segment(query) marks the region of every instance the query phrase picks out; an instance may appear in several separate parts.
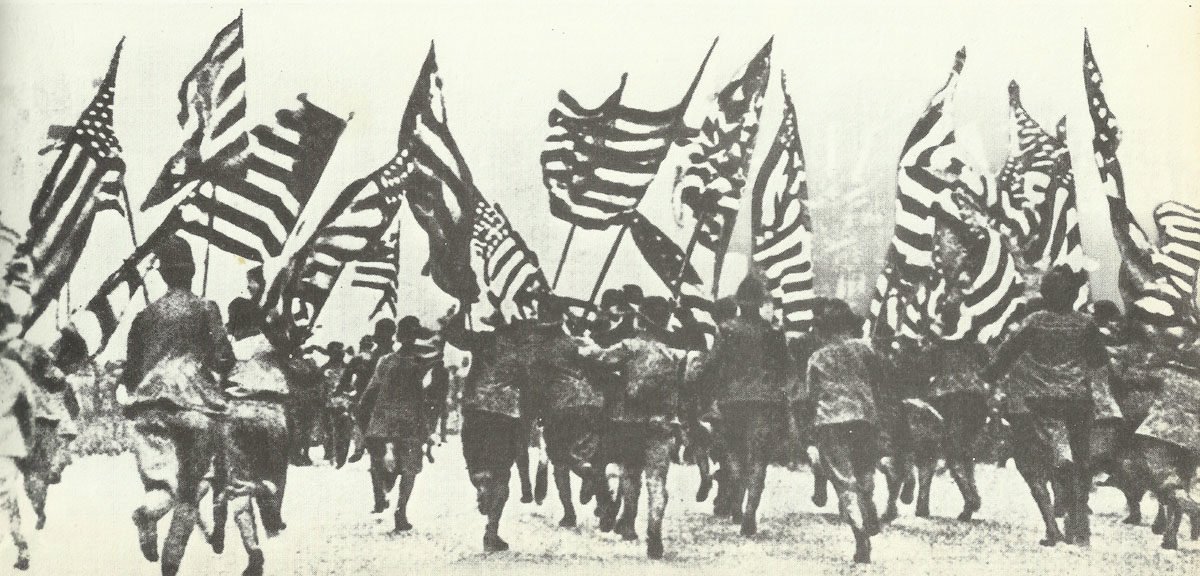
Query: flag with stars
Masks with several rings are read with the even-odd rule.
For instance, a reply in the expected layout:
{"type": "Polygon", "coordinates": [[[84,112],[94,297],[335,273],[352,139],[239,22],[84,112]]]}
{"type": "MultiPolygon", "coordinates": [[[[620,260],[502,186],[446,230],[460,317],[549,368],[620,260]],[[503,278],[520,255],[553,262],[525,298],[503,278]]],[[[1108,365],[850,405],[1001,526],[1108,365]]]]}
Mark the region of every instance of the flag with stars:
{"type": "Polygon", "coordinates": [[[539,263],[537,256],[514,229],[499,205],[480,201],[475,207],[470,245],[471,257],[471,266],[480,285],[480,292],[487,296],[472,307],[472,314],[481,317],[489,316],[495,311],[499,311],[505,322],[525,317],[525,312],[515,303],[522,300],[521,296],[549,293],[549,285],[539,263]]]}
{"type": "Polygon", "coordinates": [[[753,261],[765,274],[772,299],[789,335],[808,332],[813,318],[812,306],[815,296],[813,285],[812,256],[812,227],[806,204],[808,197],[804,156],[798,133],[796,111],[784,85],[784,117],[775,139],[759,172],[752,193],[752,215],[753,261]]]}
{"type": "Polygon", "coordinates": [[[124,214],[128,209],[123,200],[125,164],[120,155],[121,148],[113,130],[113,109],[116,74],[123,42],[123,38],[112,56],[107,73],[92,100],[73,128],[65,132],[62,139],[50,148],[58,150],[58,156],[36,195],[29,215],[30,227],[25,240],[17,247],[15,261],[25,262],[28,267],[29,291],[32,306],[24,322],[31,324],[57,296],[69,278],[89,239],[94,218],[101,210],[114,209],[124,214]]]}
{"type": "Polygon", "coordinates": [[[688,161],[678,174],[674,192],[676,200],[689,207],[701,230],[698,241],[717,253],[719,262],[729,240],[739,207],[757,131],[765,92],[769,77],[772,42],[768,41],[748,64],[742,75],[732,81],[717,93],[714,108],[705,119],[700,129],[683,143],[688,161]]]}

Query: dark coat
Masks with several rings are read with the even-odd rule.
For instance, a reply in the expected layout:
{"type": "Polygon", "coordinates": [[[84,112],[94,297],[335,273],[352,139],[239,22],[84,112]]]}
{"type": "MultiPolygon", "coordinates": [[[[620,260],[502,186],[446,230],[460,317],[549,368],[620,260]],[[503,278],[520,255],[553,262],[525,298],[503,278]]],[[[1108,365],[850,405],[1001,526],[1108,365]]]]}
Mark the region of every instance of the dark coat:
{"type": "Polygon", "coordinates": [[[465,380],[461,404],[466,409],[492,413],[513,418],[521,418],[521,388],[528,378],[527,338],[531,328],[524,322],[517,322],[512,324],[500,327],[491,332],[470,332],[453,324],[444,332],[447,342],[472,354],[471,368],[465,380]]]}
{"type": "Polygon", "coordinates": [[[1048,311],[1038,311],[1029,316],[1021,328],[1001,345],[995,361],[985,372],[985,378],[992,379],[1007,374],[1000,386],[1011,400],[1010,409],[1022,412],[1021,402],[1040,399],[1068,400],[1091,403],[1090,370],[1106,365],[1107,357],[1100,332],[1089,316],[1079,313],[1063,313],[1048,311]]]}
{"type": "Polygon", "coordinates": [[[866,341],[848,339],[832,342],[818,349],[809,359],[807,383],[812,425],[816,427],[835,424],[862,422],[879,427],[880,421],[877,393],[883,371],[883,362],[866,341]]]}
{"type": "Polygon", "coordinates": [[[1156,438],[1188,450],[1194,456],[1200,456],[1200,370],[1174,363],[1170,363],[1153,371],[1152,377],[1160,383],[1161,391],[1145,419],[1137,429],[1137,434],[1156,438]]]}
{"type": "Polygon", "coordinates": [[[580,354],[604,366],[616,370],[620,377],[622,385],[617,394],[607,399],[610,403],[608,416],[613,420],[628,422],[644,422],[672,417],[678,406],[678,396],[684,373],[684,356],[682,351],[672,348],[660,338],[646,332],[640,332],[633,337],[622,340],[606,348],[595,345],[580,348],[580,354]]]}
{"type": "Polygon", "coordinates": [[[791,366],[789,350],[783,333],[776,330],[766,321],[756,317],[736,317],[721,323],[719,331],[720,335],[715,344],[707,373],[714,381],[710,383],[716,398],[721,404],[752,403],[784,404],[789,381],[787,377],[791,366]]]}
{"type": "Polygon", "coordinates": [[[424,393],[422,381],[433,365],[418,356],[409,346],[399,351],[383,356],[378,363],[364,396],[363,411],[369,410],[369,424],[364,434],[369,438],[423,438],[427,435],[431,409],[424,393]]]}
{"type": "Polygon", "coordinates": [[[133,405],[164,403],[183,408],[212,412],[224,412],[225,403],[214,374],[224,375],[233,365],[234,357],[217,305],[185,290],[172,289],[137,315],[130,328],[127,347],[127,360],[121,381],[130,389],[133,405]]]}
{"type": "Polygon", "coordinates": [[[544,412],[539,415],[549,415],[584,408],[601,408],[605,401],[599,390],[592,385],[590,376],[595,372],[587,369],[578,349],[578,343],[563,330],[560,324],[550,324],[536,327],[531,333],[527,341],[528,351],[531,361],[529,372],[530,380],[523,393],[535,398],[531,405],[544,412]]]}

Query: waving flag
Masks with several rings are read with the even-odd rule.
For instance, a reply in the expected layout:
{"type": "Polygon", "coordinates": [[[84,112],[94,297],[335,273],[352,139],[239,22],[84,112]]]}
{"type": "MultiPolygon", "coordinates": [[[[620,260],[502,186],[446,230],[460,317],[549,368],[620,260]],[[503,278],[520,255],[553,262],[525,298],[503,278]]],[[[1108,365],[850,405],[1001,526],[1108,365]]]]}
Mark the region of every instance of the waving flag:
{"type": "Polygon", "coordinates": [[[16,247],[13,263],[25,267],[32,307],[24,322],[27,327],[34,322],[51,301],[56,298],[76,265],[89,239],[95,215],[109,207],[126,215],[124,184],[125,165],[120,156],[121,147],[113,131],[113,109],[116,74],[123,41],[116,46],[107,72],[94,97],[77,122],[51,149],[58,149],[58,156],[37,193],[29,215],[30,227],[25,239],[16,247]]]}
{"type": "Polygon", "coordinates": [[[550,133],[541,156],[544,182],[550,194],[551,210],[555,216],[573,224],[592,229],[604,228],[629,214],[640,202],[674,140],[684,135],[683,117],[712,51],[711,47],[680,103],[666,110],[650,111],[624,106],[621,101],[628,75],[622,75],[620,86],[599,106],[589,110],[564,90],[559,92],[558,103],[549,116],[550,133]]]}
{"type": "Polygon", "coordinates": [[[812,262],[812,227],[806,203],[808,197],[806,171],[802,146],[799,138],[796,111],[783,81],[784,117],[777,134],[756,179],[752,194],[752,217],[753,259],[766,276],[768,287],[777,309],[782,315],[786,332],[797,334],[808,332],[813,318],[812,306],[814,298],[812,262]]]}
{"type": "Polygon", "coordinates": [[[706,118],[698,132],[684,143],[688,159],[675,184],[676,199],[689,207],[700,226],[699,242],[715,252],[719,263],[727,247],[739,207],[757,131],[764,96],[769,77],[772,41],[767,42],[748,64],[742,75],[729,83],[716,96],[715,107],[706,118]]]}
{"type": "Polygon", "coordinates": [[[673,290],[678,282],[677,310],[670,327],[701,336],[705,349],[711,348],[715,340],[716,323],[712,314],[714,306],[712,301],[701,288],[701,280],[690,264],[685,264],[683,250],[669,238],[656,226],[639,213],[634,212],[630,222],[631,235],[647,263],[668,288],[673,290]]]}
{"type": "Polygon", "coordinates": [[[307,245],[298,253],[292,270],[287,270],[275,284],[286,287],[284,296],[293,322],[299,326],[308,325],[322,309],[339,274],[349,262],[359,260],[375,239],[380,238],[396,216],[405,197],[409,199],[413,216],[429,236],[429,270],[435,283],[449,294],[470,301],[477,297],[477,286],[468,264],[472,214],[481,197],[448,126],[434,48],[432,44],[408,100],[399,132],[396,156],[386,164],[345,188],[319,223],[307,245]]]}
{"type": "Polygon", "coordinates": [[[178,94],[181,106],[178,116],[179,124],[189,136],[180,149],[165,165],[159,178],[141,206],[145,210],[169,200],[195,181],[216,178],[220,173],[240,172],[243,155],[249,147],[246,95],[245,90],[246,73],[243,40],[242,14],[219,32],[205,54],[184,79],[178,94]]]}
{"type": "Polygon", "coordinates": [[[481,285],[481,291],[487,294],[486,302],[479,302],[480,306],[473,307],[472,312],[480,317],[489,317],[493,310],[499,310],[506,321],[524,317],[515,302],[520,300],[520,295],[549,293],[549,285],[541,268],[536,254],[527,246],[498,205],[482,202],[476,205],[471,240],[471,265],[481,285]]]}
{"type": "Polygon", "coordinates": [[[1183,294],[1192,296],[1200,264],[1200,210],[1178,202],[1170,201],[1160,205],[1153,211],[1159,238],[1159,251],[1152,257],[1160,275],[1166,277],[1183,294]]]}

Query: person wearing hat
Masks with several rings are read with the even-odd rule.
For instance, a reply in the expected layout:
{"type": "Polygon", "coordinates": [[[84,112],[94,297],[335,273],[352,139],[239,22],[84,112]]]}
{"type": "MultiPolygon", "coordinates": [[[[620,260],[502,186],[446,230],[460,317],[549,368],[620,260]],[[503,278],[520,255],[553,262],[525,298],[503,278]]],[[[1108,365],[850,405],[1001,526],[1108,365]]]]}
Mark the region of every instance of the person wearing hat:
{"type": "Polygon", "coordinates": [[[785,335],[772,327],[773,305],[761,282],[754,276],[746,276],[736,291],[738,314],[719,325],[719,337],[711,354],[702,385],[712,400],[714,428],[718,443],[724,447],[732,490],[732,500],[725,501],[732,507],[723,511],[740,521],[742,534],[749,537],[757,532],[756,510],[763,490],[767,465],[773,455],[773,446],[787,434],[786,390],[790,365],[785,335]]]}
{"type": "Polygon", "coordinates": [[[324,389],[324,403],[321,422],[324,433],[324,456],[327,462],[340,469],[345,463],[349,452],[353,422],[350,412],[351,399],[349,386],[343,386],[347,369],[346,351],[340,341],[331,341],[326,348],[327,362],[322,366],[324,389]]]}
{"type": "Polygon", "coordinates": [[[248,556],[248,564],[243,574],[249,576],[263,574],[264,556],[258,540],[257,527],[252,501],[258,503],[267,536],[274,536],[285,527],[282,520],[281,509],[287,477],[289,436],[286,406],[289,394],[288,355],[269,341],[264,334],[265,315],[255,302],[239,297],[229,303],[228,329],[236,362],[225,378],[224,387],[228,410],[221,427],[224,451],[218,462],[226,476],[226,486],[217,497],[219,501],[215,510],[213,544],[216,550],[223,550],[224,517],[223,503],[228,502],[248,556]]]}
{"type": "Polygon", "coordinates": [[[376,508],[386,507],[386,494],[399,480],[399,492],[394,517],[394,532],[410,531],[412,526],[407,517],[407,507],[418,475],[423,467],[423,448],[433,429],[433,420],[439,407],[426,397],[423,381],[435,362],[424,357],[415,345],[418,336],[423,330],[418,319],[408,315],[397,324],[396,333],[397,350],[381,357],[359,405],[359,413],[366,422],[365,437],[371,465],[370,470],[376,508]]]}
{"type": "Polygon", "coordinates": [[[1063,264],[1047,271],[1041,282],[1042,308],[1026,317],[1020,329],[1000,346],[992,363],[983,373],[984,379],[993,383],[1005,375],[1002,390],[1020,411],[1010,410],[1016,460],[1046,524],[1045,546],[1052,546],[1058,542],[1086,545],[1091,541],[1087,502],[1091,487],[1090,466],[1090,439],[1094,410],[1091,381],[1093,373],[1108,363],[1103,337],[1090,316],[1072,309],[1078,287],[1086,280],[1086,272],[1075,272],[1063,264]],[[1066,479],[1067,513],[1064,536],[1054,517],[1045,482],[1060,474],[1066,479]]]}
{"type": "Polygon", "coordinates": [[[841,519],[851,528],[856,544],[855,563],[869,563],[871,559],[870,537],[879,532],[879,519],[873,500],[875,466],[880,456],[879,444],[880,422],[877,398],[885,363],[865,340],[858,337],[861,325],[860,319],[847,307],[831,307],[814,318],[814,332],[820,346],[808,360],[806,384],[806,421],[811,423],[819,455],[820,470],[832,483],[837,494],[841,519]]]}
{"type": "MultiPolygon", "coordinates": [[[[623,512],[612,528],[629,541],[637,538],[634,522],[644,472],[648,496],[647,557],[657,560],[663,556],[662,522],[666,501],[666,477],[672,457],[675,433],[671,423],[678,408],[678,397],[684,365],[683,353],[667,344],[666,326],[669,318],[669,306],[646,304],[644,314],[635,315],[633,323],[634,334],[607,347],[581,338],[580,355],[619,375],[619,389],[607,399],[611,401],[603,445],[610,478],[619,472],[623,512]]],[[[602,523],[610,526],[617,507],[615,502],[601,516],[602,523]]]]}
{"type": "MultiPolygon", "coordinates": [[[[25,484],[21,463],[29,454],[29,446],[33,441],[34,416],[31,408],[34,384],[22,366],[13,360],[0,356],[0,518],[6,521],[11,540],[18,553],[14,568],[26,571],[30,566],[30,552],[20,512],[19,495],[25,484]]],[[[6,350],[8,345],[20,331],[20,324],[10,305],[4,301],[0,301],[0,349],[6,350]]]]}
{"type": "Polygon", "coordinates": [[[234,357],[217,305],[192,293],[191,287],[195,269],[191,248],[184,239],[173,235],[157,248],[160,275],[167,286],[167,293],[147,306],[132,322],[128,335],[126,364],[120,380],[128,391],[126,414],[133,422],[133,449],[146,493],[133,515],[143,556],[150,561],[158,560],[157,522],[174,509],[170,530],[163,545],[162,574],[172,576],[177,573],[187,541],[196,523],[200,484],[220,443],[216,420],[226,413],[226,401],[218,382],[233,365],[234,357]]]}
{"type": "Polygon", "coordinates": [[[564,326],[565,309],[559,300],[548,294],[536,298],[537,319],[526,345],[531,358],[529,372],[530,378],[522,392],[522,398],[532,398],[523,406],[535,406],[543,423],[546,452],[553,469],[553,476],[564,512],[559,526],[574,527],[577,520],[572,502],[570,473],[575,472],[583,481],[582,493],[592,494],[602,480],[602,470],[596,469],[593,463],[598,445],[598,425],[605,399],[589,380],[593,372],[585,368],[578,353],[578,346],[564,326]]]}
{"type": "MultiPolygon", "coordinates": [[[[364,336],[360,342],[360,355],[351,361],[347,372],[352,382],[356,403],[360,403],[366,388],[372,378],[377,363],[382,356],[392,351],[393,341],[396,325],[392,320],[384,318],[375,323],[373,334],[364,336]]],[[[355,425],[351,432],[355,450],[347,460],[352,463],[359,461],[365,454],[366,448],[364,436],[367,422],[361,421],[355,413],[355,425]]],[[[386,503],[382,509],[376,506],[375,513],[382,512],[386,507],[386,503]]]]}

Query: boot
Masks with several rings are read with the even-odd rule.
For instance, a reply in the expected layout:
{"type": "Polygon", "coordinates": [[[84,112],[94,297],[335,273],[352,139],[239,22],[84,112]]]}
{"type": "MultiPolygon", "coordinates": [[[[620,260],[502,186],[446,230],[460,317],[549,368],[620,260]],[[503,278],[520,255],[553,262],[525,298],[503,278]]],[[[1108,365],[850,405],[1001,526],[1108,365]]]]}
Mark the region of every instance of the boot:
{"type": "Polygon", "coordinates": [[[155,521],[148,516],[143,508],[138,508],[134,513],[132,519],[138,531],[140,549],[145,559],[151,562],[155,562],[159,559],[157,547],[157,526],[155,521]]]}

